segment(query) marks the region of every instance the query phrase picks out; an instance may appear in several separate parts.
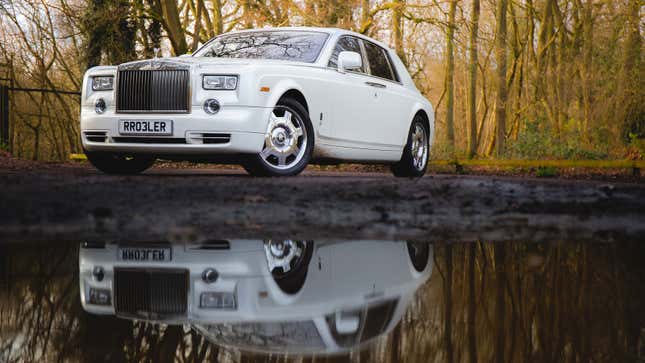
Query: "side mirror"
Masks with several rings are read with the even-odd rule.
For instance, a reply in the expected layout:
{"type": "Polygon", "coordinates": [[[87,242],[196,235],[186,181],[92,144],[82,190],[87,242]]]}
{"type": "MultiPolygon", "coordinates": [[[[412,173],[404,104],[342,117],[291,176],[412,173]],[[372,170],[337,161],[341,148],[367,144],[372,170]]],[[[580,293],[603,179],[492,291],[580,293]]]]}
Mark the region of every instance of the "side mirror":
{"type": "Polygon", "coordinates": [[[356,69],[362,67],[362,58],[360,54],[356,52],[346,51],[342,51],[338,56],[338,72],[344,72],[350,70],[356,69]]]}
{"type": "MultiPolygon", "coordinates": [[[[335,315],[335,323],[337,332],[341,334],[353,334],[357,332],[359,328],[360,321],[360,317],[356,314],[348,313],[337,312],[335,315]]],[[[350,51],[346,53],[351,53],[350,51]]]]}

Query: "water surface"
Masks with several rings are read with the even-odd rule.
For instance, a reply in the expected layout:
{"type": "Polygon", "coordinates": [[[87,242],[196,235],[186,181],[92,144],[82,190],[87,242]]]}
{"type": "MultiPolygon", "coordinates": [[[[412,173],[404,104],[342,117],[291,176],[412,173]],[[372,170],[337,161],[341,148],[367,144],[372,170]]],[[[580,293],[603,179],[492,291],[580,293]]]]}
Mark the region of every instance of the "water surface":
{"type": "Polygon", "coordinates": [[[224,239],[184,244],[137,242],[101,243],[0,244],[0,362],[146,362],[150,361],[227,362],[325,361],[342,362],[472,362],[479,361],[520,362],[642,361],[645,357],[645,246],[635,242],[610,243],[530,242],[426,244],[422,242],[390,241],[314,240],[278,242],[224,239]],[[291,253],[291,259],[276,258],[291,253]]]}

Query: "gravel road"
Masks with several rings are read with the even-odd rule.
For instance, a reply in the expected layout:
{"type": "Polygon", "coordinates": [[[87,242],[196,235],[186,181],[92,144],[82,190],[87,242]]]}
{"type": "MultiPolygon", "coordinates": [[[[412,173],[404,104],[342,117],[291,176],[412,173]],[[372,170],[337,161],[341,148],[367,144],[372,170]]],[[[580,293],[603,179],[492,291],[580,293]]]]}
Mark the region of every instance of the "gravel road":
{"type": "Polygon", "coordinates": [[[292,238],[411,239],[438,242],[471,241],[504,241],[585,240],[602,241],[645,240],[645,185],[569,180],[479,176],[431,175],[420,179],[399,179],[381,173],[352,173],[308,172],[294,178],[251,178],[239,170],[155,168],[140,176],[111,176],[100,174],[86,165],[48,164],[37,166],[28,164],[0,168],[0,242],[109,240],[118,241],[196,241],[226,238],[292,238]]]}

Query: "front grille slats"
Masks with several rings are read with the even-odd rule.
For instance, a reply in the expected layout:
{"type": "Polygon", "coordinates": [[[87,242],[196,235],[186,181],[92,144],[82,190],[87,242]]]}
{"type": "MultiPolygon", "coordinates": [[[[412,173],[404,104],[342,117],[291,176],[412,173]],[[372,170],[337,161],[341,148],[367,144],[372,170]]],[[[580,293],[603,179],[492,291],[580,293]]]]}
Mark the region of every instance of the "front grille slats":
{"type": "Polygon", "coordinates": [[[187,69],[166,69],[162,70],[118,70],[117,103],[116,108],[118,113],[186,113],[190,112],[189,88],[190,84],[189,73],[187,69]]]}
{"type": "Polygon", "coordinates": [[[118,315],[154,318],[160,318],[183,315],[187,312],[188,286],[188,270],[163,270],[131,269],[115,269],[114,287],[115,293],[115,310],[118,315]]]}

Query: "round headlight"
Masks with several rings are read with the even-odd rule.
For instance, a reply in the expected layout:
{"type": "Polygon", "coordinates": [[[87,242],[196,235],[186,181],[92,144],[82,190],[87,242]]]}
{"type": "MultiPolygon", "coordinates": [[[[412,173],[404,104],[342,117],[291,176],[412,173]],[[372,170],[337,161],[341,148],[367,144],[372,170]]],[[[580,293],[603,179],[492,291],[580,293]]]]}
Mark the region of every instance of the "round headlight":
{"type": "Polygon", "coordinates": [[[206,113],[210,114],[214,114],[218,113],[221,107],[220,102],[215,99],[209,99],[204,102],[203,108],[206,113]]]}
{"type": "Polygon", "coordinates": [[[95,105],[95,112],[98,114],[102,114],[105,112],[106,108],[106,104],[104,100],[105,99],[100,98],[96,100],[95,105]]]}

